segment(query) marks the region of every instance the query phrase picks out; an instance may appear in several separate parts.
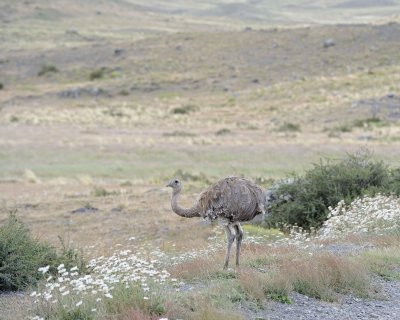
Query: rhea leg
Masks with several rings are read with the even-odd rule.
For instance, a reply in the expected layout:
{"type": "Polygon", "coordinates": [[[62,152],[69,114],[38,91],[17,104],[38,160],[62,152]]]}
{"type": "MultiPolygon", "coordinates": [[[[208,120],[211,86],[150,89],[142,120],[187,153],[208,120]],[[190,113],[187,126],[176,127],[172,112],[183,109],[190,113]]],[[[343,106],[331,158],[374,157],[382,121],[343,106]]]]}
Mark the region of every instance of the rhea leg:
{"type": "Polygon", "coordinates": [[[239,260],[241,247],[241,243],[243,238],[243,231],[239,223],[238,223],[234,225],[235,230],[236,242],[236,266],[239,266],[239,260]]]}
{"type": "Polygon", "coordinates": [[[227,247],[225,259],[224,268],[225,269],[228,267],[230,254],[231,248],[233,243],[235,239],[235,235],[232,231],[230,223],[225,226],[225,229],[227,237],[227,247]]]}

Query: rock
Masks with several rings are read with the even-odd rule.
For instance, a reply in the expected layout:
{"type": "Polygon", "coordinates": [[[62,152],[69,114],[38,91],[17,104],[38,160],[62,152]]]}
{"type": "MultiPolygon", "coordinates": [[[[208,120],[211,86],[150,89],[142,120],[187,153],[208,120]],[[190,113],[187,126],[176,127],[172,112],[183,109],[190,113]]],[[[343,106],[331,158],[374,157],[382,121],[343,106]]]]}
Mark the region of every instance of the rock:
{"type": "Polygon", "coordinates": [[[81,93],[81,89],[79,88],[70,88],[72,89],[67,89],[62,91],[58,93],[58,96],[61,98],[71,98],[75,99],[79,98],[79,97],[81,93]]]}
{"type": "Polygon", "coordinates": [[[335,42],[334,40],[330,38],[331,39],[326,39],[323,43],[323,47],[326,48],[332,47],[335,46],[335,42]]]}
{"type": "Polygon", "coordinates": [[[62,98],[76,99],[79,98],[84,95],[88,96],[97,97],[105,93],[105,92],[102,88],[96,87],[87,88],[83,88],[75,87],[77,88],[72,88],[61,91],[58,94],[59,97],[62,98]]]}
{"type": "Polygon", "coordinates": [[[123,54],[124,53],[124,49],[121,49],[119,48],[114,50],[114,55],[118,56],[123,54]]]}
{"type": "Polygon", "coordinates": [[[83,207],[76,209],[72,211],[70,212],[74,214],[77,213],[89,213],[98,211],[99,209],[92,206],[89,203],[87,204],[83,207]]]}
{"type": "Polygon", "coordinates": [[[92,87],[94,88],[88,89],[89,93],[93,96],[99,96],[103,91],[102,89],[97,87],[92,87]]]}

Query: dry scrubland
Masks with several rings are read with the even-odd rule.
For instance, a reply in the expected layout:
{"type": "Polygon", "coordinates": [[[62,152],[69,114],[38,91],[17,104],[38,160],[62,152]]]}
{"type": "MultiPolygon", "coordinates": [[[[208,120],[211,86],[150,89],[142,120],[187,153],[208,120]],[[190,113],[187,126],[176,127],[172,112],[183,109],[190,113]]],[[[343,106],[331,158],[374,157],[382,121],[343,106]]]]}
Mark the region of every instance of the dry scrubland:
{"type": "MultiPolygon", "coordinates": [[[[255,179],[263,188],[292,171],[302,172],[321,157],[341,158],[347,152],[366,146],[375,152],[374,157],[397,167],[400,149],[400,30],[398,1],[388,1],[378,8],[370,1],[333,1],[329,8],[316,1],[281,1],[280,5],[208,2],[204,4],[187,1],[173,5],[166,1],[144,6],[134,1],[84,1],[59,1],[0,2],[0,221],[5,224],[10,210],[17,210],[17,216],[31,229],[34,236],[58,246],[60,235],[68,245],[82,249],[85,257],[100,266],[90,281],[105,280],[104,270],[119,266],[125,270],[116,269],[106,291],[93,285],[89,298],[62,296],[67,312],[63,319],[78,319],[84,315],[70,311],[77,310],[106,319],[188,318],[192,319],[279,318],[279,311],[288,306],[297,307],[295,292],[336,304],[347,300],[350,294],[358,299],[391,299],[382,278],[393,281],[399,277],[399,234],[392,231],[329,239],[314,238],[308,241],[303,234],[283,235],[277,231],[248,226],[241,270],[221,271],[225,240],[219,227],[196,220],[184,220],[170,212],[168,191],[162,186],[174,174],[185,180],[184,205],[190,205],[196,194],[212,181],[227,175],[242,175],[255,179]],[[111,282],[128,274],[144,285],[127,288],[111,282]],[[113,294],[113,299],[100,295],[113,294]],[[330,20],[330,25],[318,24],[330,20]]],[[[0,319],[16,319],[51,311],[57,319],[53,303],[36,311],[35,296],[1,295],[0,300],[0,319]]],[[[61,273],[80,284],[79,276],[60,268],[61,273]]]]}

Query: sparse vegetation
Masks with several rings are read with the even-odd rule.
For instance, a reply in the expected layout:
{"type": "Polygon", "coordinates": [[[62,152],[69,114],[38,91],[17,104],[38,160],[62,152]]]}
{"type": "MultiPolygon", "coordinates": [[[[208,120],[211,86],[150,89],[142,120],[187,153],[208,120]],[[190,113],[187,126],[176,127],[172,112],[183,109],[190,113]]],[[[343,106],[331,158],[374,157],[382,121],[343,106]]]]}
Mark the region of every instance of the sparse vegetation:
{"type": "Polygon", "coordinates": [[[3,90],[4,89],[4,85],[1,81],[0,83],[0,90],[3,90]]]}
{"type": "Polygon", "coordinates": [[[104,67],[102,67],[97,69],[96,69],[90,72],[89,77],[89,78],[91,81],[104,78],[108,71],[109,71],[108,68],[104,67]]]}
{"type": "Polygon", "coordinates": [[[16,116],[14,115],[12,115],[9,120],[12,124],[13,123],[19,122],[20,119],[16,116]]]}
{"type": "Polygon", "coordinates": [[[300,125],[289,122],[284,122],[278,129],[278,131],[285,132],[297,132],[301,131],[300,126],[300,125]]]}
{"type": "Polygon", "coordinates": [[[349,123],[345,123],[335,128],[337,130],[344,133],[348,132],[352,132],[354,128],[362,128],[371,129],[375,127],[382,127],[388,125],[388,122],[385,121],[378,117],[369,117],[371,118],[359,119],[355,120],[349,123]]]}
{"type": "Polygon", "coordinates": [[[50,74],[59,72],[58,68],[56,66],[52,65],[44,65],[40,70],[37,75],[40,76],[42,76],[50,74]]]}
{"type": "Polygon", "coordinates": [[[231,130],[227,128],[223,128],[219,130],[214,134],[221,136],[224,135],[229,135],[231,132],[231,130]]]}
{"type": "Polygon", "coordinates": [[[103,187],[94,187],[93,192],[93,196],[98,197],[104,197],[112,195],[114,195],[117,193],[114,191],[109,191],[107,190],[103,187]]]}
{"type": "Polygon", "coordinates": [[[172,131],[174,132],[169,132],[163,133],[164,136],[169,137],[194,137],[197,135],[195,134],[190,132],[184,131],[172,131]]]}
{"type": "Polygon", "coordinates": [[[175,114],[188,114],[199,110],[199,107],[195,105],[191,104],[187,104],[180,107],[175,107],[177,108],[172,109],[172,113],[175,114]]]}

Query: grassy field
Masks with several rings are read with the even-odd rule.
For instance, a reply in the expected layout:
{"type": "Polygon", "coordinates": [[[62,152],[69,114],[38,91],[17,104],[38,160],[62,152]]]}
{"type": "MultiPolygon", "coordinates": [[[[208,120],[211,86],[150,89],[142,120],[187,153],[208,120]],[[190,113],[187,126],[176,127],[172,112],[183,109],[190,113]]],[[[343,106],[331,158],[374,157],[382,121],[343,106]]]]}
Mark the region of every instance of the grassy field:
{"type": "MultiPolygon", "coordinates": [[[[17,210],[17,216],[31,229],[34,236],[59,246],[59,235],[69,244],[82,250],[89,259],[109,255],[119,248],[129,246],[129,238],[135,237],[134,248],[157,249],[172,257],[194,251],[209,250],[210,238],[225,244],[219,227],[171,214],[169,192],[164,186],[172,176],[181,176],[185,182],[183,204],[189,206],[201,190],[211,182],[228,175],[241,175],[253,179],[264,188],[292,172],[302,173],[322,157],[343,158],[346,153],[365,147],[374,152],[374,157],[397,167],[400,154],[400,49],[400,1],[383,1],[379,7],[373,1],[281,1],[277,4],[266,1],[148,1],[145,5],[140,1],[28,1],[0,2],[0,174],[0,224],[5,222],[10,211],[17,210]]],[[[244,248],[244,270],[221,272],[223,249],[217,245],[210,255],[167,268],[173,277],[192,284],[193,292],[185,287],[173,299],[186,302],[169,311],[172,317],[193,308],[192,319],[223,319],[240,300],[246,305],[243,317],[255,317],[265,298],[283,299],[307,276],[296,274],[301,280],[282,281],[282,273],[291,271],[289,259],[300,259],[307,270],[332,265],[368,268],[370,256],[338,259],[323,252],[314,262],[300,257],[305,253],[292,248],[270,249],[276,238],[276,232],[248,228],[249,241],[244,248]],[[265,266],[278,269],[276,279],[261,271],[265,266]],[[255,278],[270,286],[261,288],[252,282],[255,278]],[[218,294],[229,297],[227,301],[214,300],[218,294]],[[261,233],[261,243],[250,242],[261,233]],[[279,257],[271,262],[265,252],[279,257]],[[214,308],[206,309],[211,300],[214,308]]],[[[0,296],[0,319],[11,319],[22,303],[21,320],[31,305],[31,299],[0,296]]],[[[142,314],[136,315],[123,306],[111,306],[115,319],[148,319],[142,314]]],[[[363,297],[370,294],[369,272],[361,273],[356,293],[363,297]]],[[[338,296],[321,285],[319,293],[328,301],[335,301],[338,296]]],[[[398,246],[398,238],[389,239],[389,249],[398,246]]],[[[382,248],[384,239],[367,239],[382,248]]],[[[352,292],[343,282],[339,292],[352,292]]]]}

